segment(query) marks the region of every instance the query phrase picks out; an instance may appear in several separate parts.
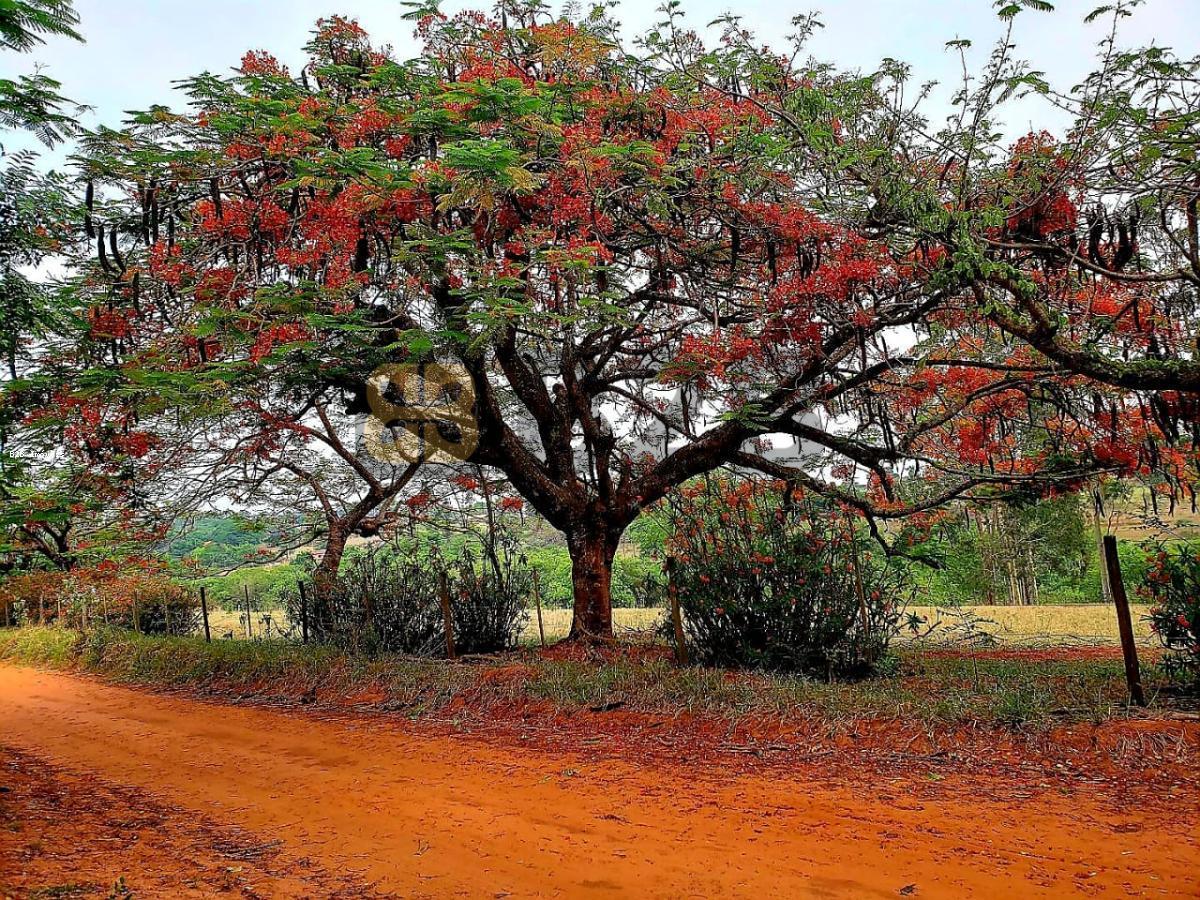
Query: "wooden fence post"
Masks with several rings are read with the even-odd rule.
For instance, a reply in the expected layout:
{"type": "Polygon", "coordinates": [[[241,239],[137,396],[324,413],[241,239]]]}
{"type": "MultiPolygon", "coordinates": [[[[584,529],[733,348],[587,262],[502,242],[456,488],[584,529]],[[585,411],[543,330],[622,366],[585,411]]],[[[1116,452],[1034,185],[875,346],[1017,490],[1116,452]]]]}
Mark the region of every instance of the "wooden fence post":
{"type": "Polygon", "coordinates": [[[252,640],[253,636],[251,613],[251,605],[248,584],[244,584],[244,598],[246,614],[246,622],[247,638],[252,640]]]}
{"type": "Polygon", "coordinates": [[[689,659],[684,632],[681,609],[674,575],[675,571],[675,558],[669,555],[666,560],[667,587],[676,645],[676,659],[678,664],[684,666],[689,665],[689,659]]]}
{"type": "Polygon", "coordinates": [[[1122,577],[1115,535],[1106,535],[1103,539],[1105,561],[1110,588],[1116,608],[1127,682],[1132,700],[1138,705],[1143,707],[1147,705],[1141,681],[1140,670],[1127,595],[1122,577]]]}
{"type": "Polygon", "coordinates": [[[533,570],[533,587],[540,641],[540,645],[544,649],[546,645],[541,601],[540,596],[540,584],[538,570],[533,570]]]}
{"type": "Polygon", "coordinates": [[[204,585],[200,585],[200,591],[201,607],[205,639],[206,643],[211,643],[211,635],[206,596],[206,590],[204,585]]]}
{"type": "Polygon", "coordinates": [[[307,644],[309,639],[308,622],[307,597],[304,584],[301,580],[298,584],[300,603],[300,614],[302,634],[302,643],[307,644]]]}
{"type": "Polygon", "coordinates": [[[451,600],[446,573],[442,571],[439,575],[439,597],[444,621],[447,652],[449,660],[456,658],[456,652],[453,629],[451,600]]]}
{"type": "Polygon", "coordinates": [[[141,634],[140,611],[137,592],[135,591],[132,598],[132,610],[133,622],[135,633],[141,634]]]}

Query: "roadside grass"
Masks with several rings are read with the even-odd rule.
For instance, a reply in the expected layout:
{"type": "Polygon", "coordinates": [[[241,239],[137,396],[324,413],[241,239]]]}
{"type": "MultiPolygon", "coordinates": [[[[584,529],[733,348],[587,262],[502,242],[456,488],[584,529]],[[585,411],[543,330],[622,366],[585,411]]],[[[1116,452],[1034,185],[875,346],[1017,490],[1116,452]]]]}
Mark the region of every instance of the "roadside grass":
{"type": "Polygon", "coordinates": [[[74,665],[77,659],[76,653],[79,637],[75,631],[50,627],[26,627],[0,630],[0,659],[9,659],[27,664],[52,668],[66,668],[74,665]]]}
{"type": "Polygon", "coordinates": [[[525,690],[564,708],[608,708],[618,705],[642,711],[705,714],[731,719],[749,715],[783,720],[808,719],[833,724],[865,719],[897,719],[929,726],[1004,725],[1047,725],[1067,721],[1098,722],[1130,714],[1121,660],[1064,660],[1031,664],[1014,661],[948,656],[930,660],[924,652],[902,649],[892,656],[890,673],[852,683],[828,683],[798,676],[737,673],[695,667],[679,669],[666,660],[620,660],[599,665],[576,661],[540,662],[525,690]]]}
{"type": "MultiPolygon", "coordinates": [[[[745,719],[808,724],[834,732],[851,729],[864,720],[896,720],[926,728],[992,726],[1031,728],[1142,715],[1128,706],[1120,655],[1037,654],[1009,657],[915,646],[898,647],[877,677],[853,683],[827,683],[803,677],[677,667],[662,653],[642,645],[642,652],[562,658],[526,650],[495,657],[452,662],[392,656],[355,656],[333,649],[276,641],[204,641],[198,638],[150,637],[103,628],[84,636],[54,627],[0,630],[0,660],[84,671],[118,681],[281,702],[306,702],[394,711],[413,716],[486,716],[489,710],[527,704],[559,712],[618,709],[660,715],[694,714],[735,722],[745,719]]],[[[1147,685],[1155,697],[1154,673],[1148,672],[1147,685]]]]}

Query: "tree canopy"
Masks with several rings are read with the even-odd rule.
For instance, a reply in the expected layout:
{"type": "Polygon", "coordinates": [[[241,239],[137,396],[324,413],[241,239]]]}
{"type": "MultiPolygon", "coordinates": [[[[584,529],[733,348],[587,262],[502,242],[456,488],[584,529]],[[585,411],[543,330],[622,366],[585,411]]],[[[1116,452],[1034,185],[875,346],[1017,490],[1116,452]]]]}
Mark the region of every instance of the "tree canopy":
{"type": "MultiPolygon", "coordinates": [[[[320,466],[337,457],[359,487],[351,530],[408,484],[405,467],[367,464],[356,429],[387,397],[392,427],[405,418],[388,365],[452,365],[478,433],[467,462],[500,472],[537,512],[566,535],[574,566],[575,636],[611,635],[610,570],[619,539],[638,514],[690,479],[721,466],[751,471],[833,497],[870,522],[911,517],[993,489],[1068,490],[1098,473],[1151,473],[1176,490],[1189,486],[1195,462],[1197,363],[1197,60],[1118,46],[1116,28],[1132,4],[1117,4],[1095,75],[1062,92],[1017,59],[1007,37],[957,95],[953,117],[935,127],[908,93],[909,70],[889,61],[873,73],[850,72],[803,58],[811,20],[799,20],[793,47],[765,49],[732,18],[712,47],[684,26],[676,3],[658,28],[630,47],[605,12],[554,15],[536,2],[447,17],[433,8],[415,13],[422,53],[400,62],[345,17],[318,22],[304,69],[293,74],[266,52],[249,52],[236,72],[188,80],[189,109],[154,108],[83,139],[86,210],[65,295],[77,323],[18,387],[37,417],[74,432],[95,461],[158,475],[241,464],[255,486],[278,477],[322,493],[320,466]],[[1005,102],[1028,91],[1069,113],[1070,128],[1007,141],[998,129],[1005,102]]],[[[999,10],[1009,20],[1035,3],[1015,3],[999,10]]]]}

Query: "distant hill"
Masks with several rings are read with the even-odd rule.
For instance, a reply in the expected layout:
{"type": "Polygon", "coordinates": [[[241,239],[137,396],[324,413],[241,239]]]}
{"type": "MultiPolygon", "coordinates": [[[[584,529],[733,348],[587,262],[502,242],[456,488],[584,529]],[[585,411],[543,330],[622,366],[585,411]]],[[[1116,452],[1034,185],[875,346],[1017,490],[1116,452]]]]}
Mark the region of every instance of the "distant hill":
{"type": "Polygon", "coordinates": [[[191,559],[208,569],[220,569],[239,565],[251,559],[265,546],[273,543],[274,530],[234,515],[200,517],[195,520],[186,528],[178,531],[168,538],[165,548],[166,554],[176,560],[191,559]]]}

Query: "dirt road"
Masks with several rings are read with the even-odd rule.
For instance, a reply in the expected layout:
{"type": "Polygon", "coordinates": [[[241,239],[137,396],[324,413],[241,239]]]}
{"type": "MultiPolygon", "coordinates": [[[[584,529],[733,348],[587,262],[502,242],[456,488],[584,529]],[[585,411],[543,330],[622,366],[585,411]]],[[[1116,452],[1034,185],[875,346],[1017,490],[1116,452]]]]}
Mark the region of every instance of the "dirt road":
{"type": "MultiPolygon", "coordinates": [[[[334,873],[354,875],[403,897],[751,897],[756,898],[1197,897],[1200,853],[1194,803],[1175,804],[1176,821],[1164,826],[1160,812],[1120,808],[1086,790],[1021,784],[1021,795],[956,774],[920,788],[912,773],[890,779],[864,775],[859,783],[827,783],[812,769],[783,776],[774,771],[728,774],[545,753],[442,735],[387,718],[339,718],[215,704],[125,689],[81,678],[0,665],[0,742],[75,775],[94,775],[165,807],[249,832],[262,842],[283,841],[283,852],[334,873]]],[[[136,896],[157,896],[139,886],[135,872],[126,877],[136,896]]],[[[0,872],[16,864],[0,858],[0,872]]]]}

